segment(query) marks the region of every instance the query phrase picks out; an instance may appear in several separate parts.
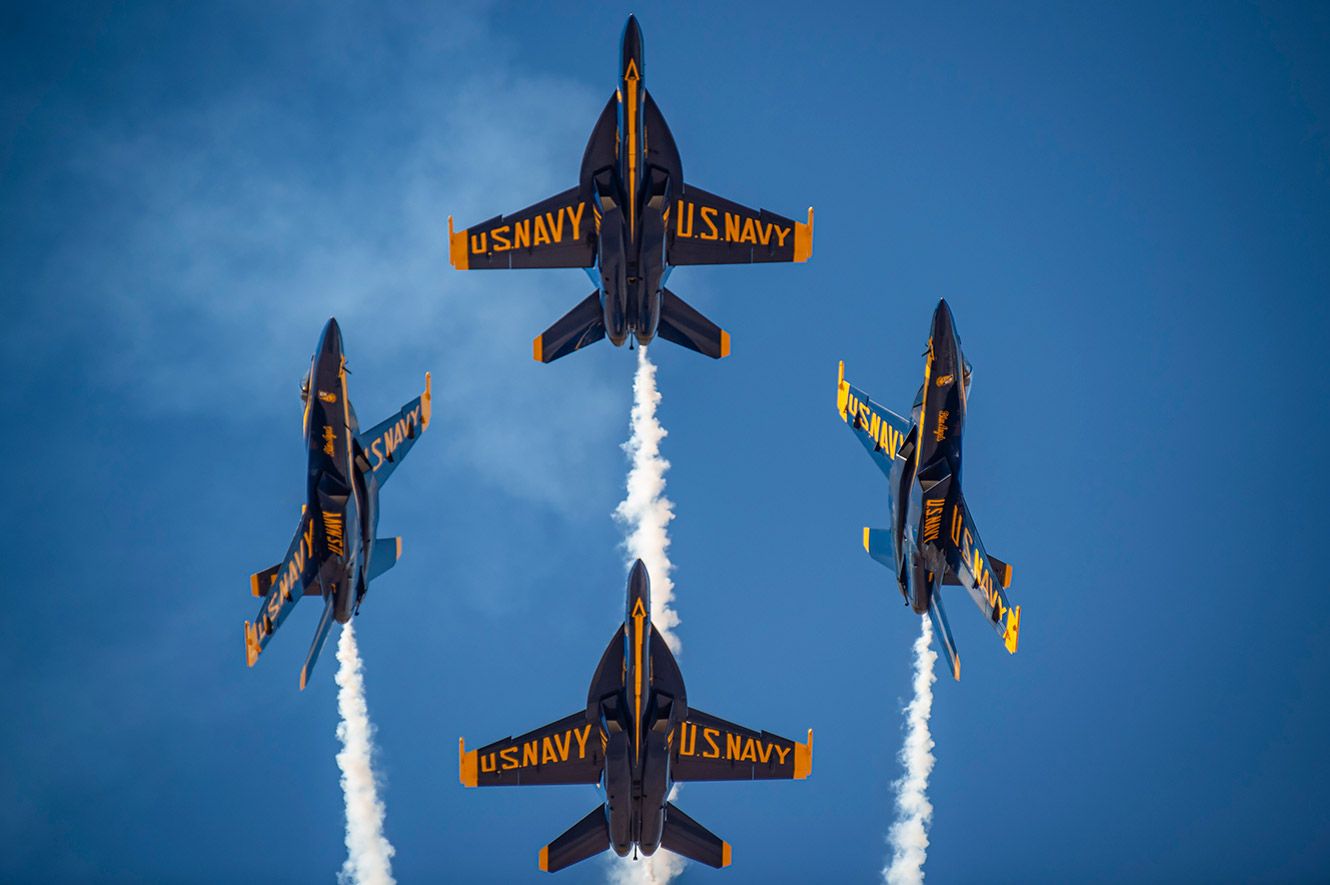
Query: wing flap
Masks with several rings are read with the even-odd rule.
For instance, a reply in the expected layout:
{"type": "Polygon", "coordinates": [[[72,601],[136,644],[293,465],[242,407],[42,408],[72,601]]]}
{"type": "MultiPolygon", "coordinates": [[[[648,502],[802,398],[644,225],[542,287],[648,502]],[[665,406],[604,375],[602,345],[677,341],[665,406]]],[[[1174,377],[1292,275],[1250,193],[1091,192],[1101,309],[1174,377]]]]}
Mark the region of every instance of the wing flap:
{"type": "Polygon", "coordinates": [[[430,423],[432,407],[432,383],[430,374],[426,372],[426,386],[422,394],[404,405],[399,411],[359,436],[359,441],[367,467],[381,487],[385,483],[430,423]]]}
{"type": "Polygon", "coordinates": [[[948,584],[952,581],[966,588],[978,607],[1002,638],[1009,653],[1015,653],[1019,644],[1020,606],[1012,606],[1005,591],[1011,581],[1012,569],[1009,564],[988,555],[963,497],[957,496],[947,517],[951,543],[947,548],[948,584]]]}
{"type": "Polygon", "coordinates": [[[862,390],[848,383],[844,376],[844,365],[841,361],[839,368],[837,404],[838,412],[870,454],[875,463],[885,475],[890,476],[893,462],[902,455],[902,449],[910,429],[910,422],[874,401],[862,390]]]}
{"type": "Polygon", "coordinates": [[[459,777],[463,785],[470,787],[569,784],[594,784],[599,782],[603,765],[602,749],[599,735],[583,710],[517,737],[509,737],[474,750],[466,750],[464,739],[459,741],[459,777]]]}
{"type": "Polygon", "coordinates": [[[758,732],[691,708],[687,719],[679,726],[671,746],[671,775],[676,782],[775,779],[804,779],[811,773],[812,730],[809,730],[807,743],[801,743],[764,731],[758,732]]]}
{"type": "Polygon", "coordinates": [[[808,222],[801,222],[761,209],[755,210],[685,183],[682,191],[669,210],[673,217],[668,220],[668,264],[675,266],[715,264],[741,264],[775,262],[804,262],[811,256],[813,217],[813,209],[808,209],[808,222]]]}
{"type": "Polygon", "coordinates": [[[288,616],[300,598],[311,590],[317,594],[317,564],[314,560],[314,523],[307,510],[303,510],[297,531],[281,563],[251,576],[251,592],[264,597],[254,622],[245,621],[246,658],[248,666],[253,666],[277,629],[288,616]]]}
{"type": "Polygon", "coordinates": [[[594,226],[579,188],[575,187],[509,215],[501,215],[461,230],[454,230],[451,216],[449,220],[450,262],[458,270],[526,268],[586,268],[595,264],[594,226]]]}

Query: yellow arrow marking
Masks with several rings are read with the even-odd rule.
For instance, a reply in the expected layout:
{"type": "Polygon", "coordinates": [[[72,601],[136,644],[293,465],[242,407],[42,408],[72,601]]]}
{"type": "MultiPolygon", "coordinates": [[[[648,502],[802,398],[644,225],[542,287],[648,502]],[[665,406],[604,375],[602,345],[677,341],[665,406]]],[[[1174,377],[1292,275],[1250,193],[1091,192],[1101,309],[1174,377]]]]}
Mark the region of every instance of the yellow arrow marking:
{"type": "Polygon", "coordinates": [[[636,180],[637,162],[636,125],[637,105],[637,84],[640,79],[634,60],[630,59],[624,79],[628,86],[626,122],[628,130],[628,194],[630,221],[630,237],[634,236],[635,227],[636,180]]]}
{"type": "Polygon", "coordinates": [[[640,763],[642,738],[641,729],[642,724],[643,638],[644,623],[647,616],[641,598],[638,598],[631,616],[634,622],[636,673],[634,689],[635,695],[635,716],[636,754],[640,763]]]}

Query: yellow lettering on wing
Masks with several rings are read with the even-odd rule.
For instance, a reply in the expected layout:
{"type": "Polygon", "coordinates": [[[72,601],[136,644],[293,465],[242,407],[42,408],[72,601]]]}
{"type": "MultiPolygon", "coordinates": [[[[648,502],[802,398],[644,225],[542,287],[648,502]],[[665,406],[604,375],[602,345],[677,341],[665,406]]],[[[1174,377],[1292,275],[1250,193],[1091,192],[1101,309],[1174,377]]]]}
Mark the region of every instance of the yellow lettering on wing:
{"type": "Polygon", "coordinates": [[[783,248],[785,244],[785,239],[791,232],[791,228],[776,226],[775,231],[778,241],[778,248],[783,248]]]}
{"type": "Polygon", "coordinates": [[[493,248],[495,252],[506,251],[512,248],[510,237],[510,231],[511,229],[509,225],[505,225],[494,228],[490,233],[493,243],[493,248]]]}
{"type": "Polygon", "coordinates": [[[530,218],[512,223],[513,233],[512,249],[525,248],[531,247],[531,223],[530,218]]]}
{"type": "Polygon", "coordinates": [[[734,760],[741,758],[742,752],[742,736],[737,734],[727,732],[725,735],[726,741],[726,751],[725,755],[727,759],[734,760]]]}
{"type": "Polygon", "coordinates": [[[786,759],[790,752],[790,748],[773,745],[774,750],[778,756],[778,764],[784,766],[786,759]]]}
{"type": "Polygon", "coordinates": [[[720,736],[720,731],[714,728],[703,728],[703,738],[709,746],[709,750],[704,750],[702,754],[703,758],[719,758],[721,754],[720,748],[715,739],[720,736]]]}
{"type": "Polygon", "coordinates": [[[571,207],[564,207],[555,213],[546,213],[546,218],[550,234],[554,243],[561,243],[563,236],[564,214],[565,211],[571,212],[571,207]]]}
{"type": "Polygon", "coordinates": [[[716,208],[709,206],[702,206],[700,210],[700,216],[703,223],[708,227],[710,233],[704,232],[700,234],[700,238],[704,240],[717,240],[719,237],[719,231],[714,221],[719,212],[716,208]]]}
{"type": "Polygon", "coordinates": [[[586,745],[592,726],[588,724],[581,729],[573,729],[572,732],[578,743],[579,759],[584,759],[586,754],[586,745]]]}
{"type": "Polygon", "coordinates": [[[480,757],[480,770],[484,773],[492,773],[496,771],[497,767],[497,763],[496,754],[492,752],[480,757]]]}
{"type": "Polygon", "coordinates": [[[499,756],[503,763],[503,770],[511,770],[520,767],[517,747],[513,746],[504,748],[499,751],[499,756]]]}
{"type": "Polygon", "coordinates": [[[533,219],[534,229],[533,245],[550,244],[551,240],[549,232],[545,224],[545,220],[544,216],[538,215],[533,219]]]}
{"type": "Polygon", "coordinates": [[[695,754],[697,737],[697,726],[685,723],[681,725],[681,731],[679,745],[679,753],[683,756],[691,756],[695,754]]]}
{"type": "Polygon", "coordinates": [[[541,740],[541,764],[545,764],[560,761],[553,741],[548,735],[541,740]]]}
{"type": "Polygon", "coordinates": [[[470,235],[470,249],[472,254],[483,254],[487,252],[487,241],[488,235],[485,231],[478,234],[474,234],[470,235]]]}
{"type": "Polygon", "coordinates": [[[575,210],[571,207],[566,208],[572,227],[572,234],[575,241],[581,239],[580,229],[580,225],[583,215],[585,206],[585,202],[579,202],[575,210]]]}
{"type": "Polygon", "coordinates": [[[731,242],[738,242],[740,238],[742,216],[734,213],[724,212],[725,236],[726,241],[731,242]]]}

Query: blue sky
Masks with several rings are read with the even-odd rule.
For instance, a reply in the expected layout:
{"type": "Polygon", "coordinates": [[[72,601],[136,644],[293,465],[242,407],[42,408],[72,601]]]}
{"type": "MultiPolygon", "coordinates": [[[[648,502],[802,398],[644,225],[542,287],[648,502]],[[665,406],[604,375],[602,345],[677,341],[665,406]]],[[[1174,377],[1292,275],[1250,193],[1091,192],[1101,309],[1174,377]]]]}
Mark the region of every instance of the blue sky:
{"type": "MultiPolygon", "coordinates": [[[[814,776],[804,783],[688,786],[679,804],[735,846],[730,870],[690,867],[681,881],[874,881],[882,864],[915,620],[859,543],[859,527],[886,522],[885,484],[834,413],[835,362],[880,402],[904,411],[916,389],[931,306],[947,297],[976,372],[967,435],[966,495],[989,550],[1016,566],[1012,594],[1024,609],[1021,653],[1011,658],[962,598],[949,606],[965,680],[936,686],[929,876],[938,881],[1283,881],[1324,877],[1330,866],[1327,766],[1330,615],[1324,603],[1326,334],[1330,265],[1330,15],[1324,6],[1201,3],[1082,8],[1067,5],[583,4],[576,10],[510,5],[244,4],[185,8],[97,3],[0,11],[0,287],[8,320],[0,334],[8,489],[0,522],[7,612],[0,629],[1,878],[10,881],[312,881],[331,879],[344,857],[331,654],[302,695],[296,677],[319,612],[299,609],[253,671],[244,668],[241,623],[254,609],[246,577],[280,557],[295,526],[303,485],[297,385],[325,318],[341,320],[361,419],[371,424],[416,394],[425,368],[435,372],[435,423],[384,493],[381,533],[405,536],[404,561],[375,585],[357,623],[399,880],[535,881],[535,852],[598,801],[592,788],[472,792],[457,784],[456,737],[486,742],[574,711],[621,610],[625,564],[611,513],[622,494],[633,357],[604,344],[549,367],[530,361],[530,338],[587,293],[576,271],[460,275],[447,265],[446,216],[471,223],[571,187],[586,136],[612,85],[621,25],[635,10],[647,36],[647,84],[672,125],[689,182],[790,216],[817,207],[814,259],[805,266],[681,269],[670,286],[733,333],[733,356],[720,364],[658,346],[683,673],[700,709],[792,737],[815,727],[814,776]]],[[[603,881],[603,863],[560,873],[562,882],[603,881]]]]}

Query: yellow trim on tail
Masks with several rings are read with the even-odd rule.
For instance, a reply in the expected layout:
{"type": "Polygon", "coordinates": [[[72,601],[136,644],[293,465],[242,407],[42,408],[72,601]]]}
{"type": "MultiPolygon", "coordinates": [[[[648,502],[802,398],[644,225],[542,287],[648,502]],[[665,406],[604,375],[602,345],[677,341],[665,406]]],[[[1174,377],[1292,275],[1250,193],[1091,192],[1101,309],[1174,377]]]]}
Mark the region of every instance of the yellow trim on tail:
{"type": "Polygon", "coordinates": [[[425,388],[421,398],[422,405],[421,420],[421,431],[427,430],[430,423],[432,414],[432,382],[431,373],[427,371],[425,374],[425,388]]]}
{"type": "Polygon", "coordinates": [[[848,410],[849,386],[844,377],[844,362],[839,360],[838,367],[838,375],[837,408],[842,420],[848,422],[848,410]]]}
{"type": "Polygon", "coordinates": [[[456,270],[469,270],[469,253],[467,241],[467,235],[468,229],[454,232],[453,216],[449,216],[448,224],[449,232],[449,254],[450,262],[456,270]]]}
{"type": "Polygon", "coordinates": [[[247,666],[252,667],[258,659],[261,651],[255,626],[246,620],[244,626],[245,632],[246,652],[247,666]]]}
{"type": "Polygon", "coordinates": [[[807,223],[795,222],[794,250],[793,257],[793,262],[805,262],[811,257],[812,251],[814,215],[813,208],[809,206],[807,223]]]}
{"type": "Polygon", "coordinates": [[[469,751],[465,750],[465,738],[459,738],[459,780],[464,787],[476,787],[478,783],[478,751],[474,750],[469,751]]]}
{"type": "Polygon", "coordinates": [[[810,727],[808,731],[807,743],[794,742],[794,766],[793,779],[806,779],[811,773],[811,759],[813,740],[813,731],[810,727]]]}

